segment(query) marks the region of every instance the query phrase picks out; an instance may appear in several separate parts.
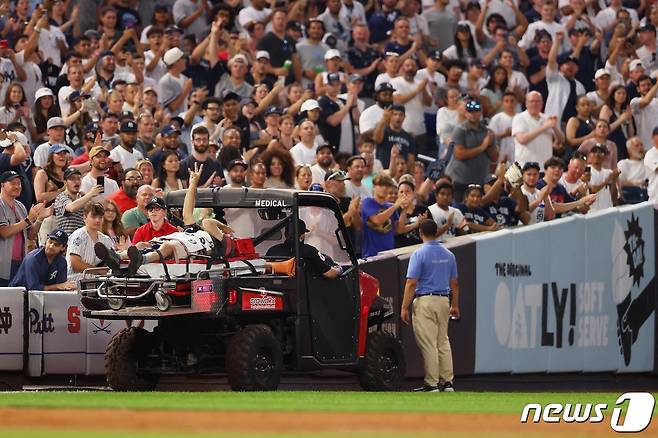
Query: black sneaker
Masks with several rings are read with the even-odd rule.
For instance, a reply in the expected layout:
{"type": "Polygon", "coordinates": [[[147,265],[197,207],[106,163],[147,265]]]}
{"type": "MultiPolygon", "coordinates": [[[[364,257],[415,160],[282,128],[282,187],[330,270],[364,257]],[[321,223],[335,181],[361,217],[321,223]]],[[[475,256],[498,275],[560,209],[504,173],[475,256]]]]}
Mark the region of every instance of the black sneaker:
{"type": "Polygon", "coordinates": [[[86,296],[82,296],[80,299],[81,303],[87,310],[96,311],[108,310],[110,309],[107,304],[107,300],[103,299],[86,296]]]}
{"type": "Polygon", "coordinates": [[[440,390],[438,386],[433,386],[425,384],[421,387],[416,388],[412,391],[415,392],[440,392],[440,390]]]}
{"type": "Polygon", "coordinates": [[[127,251],[127,254],[130,260],[128,266],[126,276],[130,277],[134,276],[139,268],[144,263],[144,258],[140,250],[135,246],[130,246],[127,251]]]}
{"type": "Polygon", "coordinates": [[[103,261],[112,271],[113,275],[117,276],[121,274],[120,267],[120,259],[118,255],[113,250],[109,249],[101,242],[97,242],[94,246],[94,251],[97,257],[103,261]]]}
{"type": "Polygon", "coordinates": [[[455,392],[455,390],[452,384],[452,382],[446,382],[445,384],[444,382],[442,389],[440,389],[444,392],[455,392]]]}

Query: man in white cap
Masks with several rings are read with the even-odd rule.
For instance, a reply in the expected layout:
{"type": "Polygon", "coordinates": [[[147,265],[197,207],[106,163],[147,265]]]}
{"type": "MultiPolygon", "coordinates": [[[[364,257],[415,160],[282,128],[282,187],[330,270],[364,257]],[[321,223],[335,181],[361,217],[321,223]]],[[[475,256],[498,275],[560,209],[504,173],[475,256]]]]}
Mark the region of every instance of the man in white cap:
{"type": "Polygon", "coordinates": [[[330,48],[322,40],[325,33],[325,26],[323,21],[316,19],[310,19],[308,23],[307,32],[307,37],[301,41],[296,45],[303,71],[302,85],[307,85],[313,83],[318,72],[324,69],[324,56],[330,48]]]}
{"type": "MultiPolygon", "coordinates": [[[[48,153],[51,146],[55,144],[63,144],[65,139],[66,125],[61,117],[51,117],[47,123],[47,132],[50,139],[38,146],[34,152],[33,158],[34,166],[40,168],[44,168],[48,159],[48,153]]],[[[73,157],[74,152],[70,147],[65,145],[65,147],[73,157]]]]}
{"type": "Polygon", "coordinates": [[[250,98],[254,87],[247,82],[246,82],[245,78],[248,71],[248,61],[244,54],[239,53],[235,55],[228,61],[229,73],[223,75],[217,84],[215,90],[215,95],[220,96],[225,90],[232,91],[239,95],[242,98],[250,98]]]}
{"type": "Polygon", "coordinates": [[[186,62],[183,51],[177,47],[168,50],[163,57],[163,61],[167,66],[168,72],[162,77],[158,83],[158,95],[160,103],[168,109],[171,114],[178,114],[185,111],[185,105],[186,99],[192,89],[192,80],[181,73],[186,69],[186,62]]]}

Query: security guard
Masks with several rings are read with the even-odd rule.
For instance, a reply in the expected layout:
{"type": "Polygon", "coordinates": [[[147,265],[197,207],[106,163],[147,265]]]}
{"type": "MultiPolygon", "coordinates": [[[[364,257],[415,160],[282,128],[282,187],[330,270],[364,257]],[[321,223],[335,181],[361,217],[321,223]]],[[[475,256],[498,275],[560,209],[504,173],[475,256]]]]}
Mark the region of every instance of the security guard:
{"type": "MultiPolygon", "coordinates": [[[[299,252],[300,256],[306,263],[307,268],[316,275],[321,275],[325,278],[332,279],[341,275],[343,271],[341,267],[337,264],[328,256],[321,253],[313,246],[304,243],[305,234],[309,232],[304,221],[298,218],[299,240],[299,252]]],[[[270,248],[267,252],[266,256],[281,256],[290,257],[294,256],[294,242],[290,236],[292,226],[290,225],[286,230],[286,241],[270,248]]]]}
{"type": "Polygon", "coordinates": [[[448,337],[448,323],[450,318],[459,318],[457,269],[454,255],[435,239],[438,226],[431,218],[422,221],[419,227],[420,236],[424,244],[411,257],[408,267],[407,278],[401,312],[401,319],[408,325],[410,321],[409,306],[413,302],[413,328],[417,344],[423,354],[425,374],[424,385],[413,391],[432,392],[454,392],[452,381],[454,376],[451,348],[448,337]]]}

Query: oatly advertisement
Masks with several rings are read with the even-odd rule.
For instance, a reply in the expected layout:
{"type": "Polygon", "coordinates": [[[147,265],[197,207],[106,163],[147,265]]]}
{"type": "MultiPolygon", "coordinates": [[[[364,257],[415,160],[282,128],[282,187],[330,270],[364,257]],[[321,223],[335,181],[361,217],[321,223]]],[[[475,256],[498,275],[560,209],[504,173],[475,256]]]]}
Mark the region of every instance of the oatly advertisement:
{"type": "Polygon", "coordinates": [[[547,372],[602,371],[625,372],[649,371],[653,369],[655,276],[654,263],[653,207],[645,205],[618,208],[610,212],[570,217],[565,220],[476,237],[476,299],[477,307],[475,372],[547,372]]]}

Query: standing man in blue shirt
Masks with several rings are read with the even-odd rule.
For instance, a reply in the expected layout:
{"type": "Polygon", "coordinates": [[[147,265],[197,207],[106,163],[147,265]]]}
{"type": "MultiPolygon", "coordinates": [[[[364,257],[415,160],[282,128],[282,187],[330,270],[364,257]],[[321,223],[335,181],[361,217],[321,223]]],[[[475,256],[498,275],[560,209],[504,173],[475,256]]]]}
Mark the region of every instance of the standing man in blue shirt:
{"type": "Polygon", "coordinates": [[[9,285],[10,287],[21,286],[25,287],[28,291],[32,290],[37,291],[52,291],[75,290],[75,282],[67,282],[67,264],[64,255],[67,246],[68,238],[67,233],[60,229],[56,229],[47,235],[48,238],[45,245],[34,250],[25,256],[16,274],[9,285]]]}
{"type": "Polygon", "coordinates": [[[452,381],[454,376],[451,349],[448,336],[448,325],[450,317],[459,319],[459,295],[456,260],[454,255],[435,239],[438,227],[433,220],[427,219],[422,221],[419,227],[420,236],[424,244],[412,255],[409,263],[401,313],[401,318],[406,324],[410,324],[409,305],[413,303],[413,328],[417,344],[423,354],[425,374],[424,385],[414,391],[429,392],[454,392],[452,381]]]}

